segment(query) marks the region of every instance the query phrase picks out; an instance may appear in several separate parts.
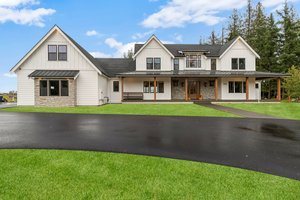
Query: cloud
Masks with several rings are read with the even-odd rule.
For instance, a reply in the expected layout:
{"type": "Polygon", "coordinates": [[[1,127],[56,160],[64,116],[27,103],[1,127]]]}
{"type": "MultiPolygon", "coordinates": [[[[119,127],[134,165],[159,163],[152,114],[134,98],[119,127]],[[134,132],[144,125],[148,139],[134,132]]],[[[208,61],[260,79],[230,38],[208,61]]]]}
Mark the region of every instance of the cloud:
{"type": "Polygon", "coordinates": [[[152,30],[142,33],[135,33],[132,37],[132,39],[136,40],[145,38],[146,37],[154,33],[154,30],[152,30]]]}
{"type": "Polygon", "coordinates": [[[110,37],[112,38],[108,38],[105,40],[105,44],[109,46],[110,48],[115,49],[115,51],[112,55],[112,57],[117,57],[115,58],[123,57],[124,53],[127,53],[129,49],[130,50],[134,50],[134,45],[138,43],[145,43],[143,42],[132,42],[123,44],[123,43],[118,41],[114,38],[110,37]]]}
{"type": "MultiPolygon", "coordinates": [[[[284,4],[285,0],[262,0],[261,3],[262,3],[264,7],[275,7],[282,6],[284,4]]],[[[288,2],[297,2],[300,0],[288,0],[288,2]]]]}
{"type": "Polygon", "coordinates": [[[204,23],[208,25],[214,25],[224,20],[224,18],[217,15],[222,11],[232,10],[234,8],[241,9],[247,4],[247,0],[225,0],[219,1],[215,3],[210,0],[188,0],[190,1],[182,0],[170,0],[166,5],[162,6],[158,12],[152,14],[145,19],[142,23],[143,26],[147,28],[163,28],[178,27],[182,27],[187,24],[204,23]]]}
{"type": "Polygon", "coordinates": [[[47,16],[53,15],[56,11],[54,9],[50,9],[42,8],[31,9],[30,6],[39,4],[39,1],[35,0],[0,0],[0,23],[12,22],[16,24],[27,25],[34,25],[39,27],[43,27],[45,26],[44,21],[44,17],[47,16]]]}
{"type": "Polygon", "coordinates": [[[114,57],[110,54],[108,54],[101,52],[95,51],[97,52],[90,52],[91,55],[96,58],[109,58],[114,57]]]}
{"type": "Polygon", "coordinates": [[[175,40],[179,42],[182,42],[183,40],[183,36],[180,34],[175,34],[174,37],[175,40]]]}
{"type": "Polygon", "coordinates": [[[98,32],[94,30],[89,30],[91,31],[87,31],[86,34],[88,36],[96,36],[100,34],[98,32]]]}
{"type": "Polygon", "coordinates": [[[15,78],[16,76],[16,74],[14,73],[4,73],[3,76],[6,77],[11,78],[15,78]]]}

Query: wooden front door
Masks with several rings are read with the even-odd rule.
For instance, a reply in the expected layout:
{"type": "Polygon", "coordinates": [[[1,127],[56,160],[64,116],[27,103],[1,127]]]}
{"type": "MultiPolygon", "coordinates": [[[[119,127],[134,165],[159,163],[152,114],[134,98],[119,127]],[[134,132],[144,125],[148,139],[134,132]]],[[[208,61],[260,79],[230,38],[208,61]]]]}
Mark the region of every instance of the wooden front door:
{"type": "Polygon", "coordinates": [[[189,97],[191,100],[195,100],[199,98],[200,96],[200,81],[189,81],[188,87],[189,97]]]}

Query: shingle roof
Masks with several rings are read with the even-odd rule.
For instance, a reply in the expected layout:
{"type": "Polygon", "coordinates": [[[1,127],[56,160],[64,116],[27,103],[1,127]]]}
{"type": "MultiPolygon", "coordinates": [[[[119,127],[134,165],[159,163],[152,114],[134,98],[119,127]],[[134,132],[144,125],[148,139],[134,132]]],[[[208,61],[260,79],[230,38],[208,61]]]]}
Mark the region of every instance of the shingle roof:
{"type": "MultiPolygon", "coordinates": [[[[226,50],[226,49],[230,47],[233,42],[237,39],[237,37],[235,38],[223,45],[215,44],[217,45],[199,44],[164,44],[165,47],[176,57],[184,57],[184,55],[179,53],[179,51],[202,51],[207,53],[205,54],[209,57],[218,57],[223,54],[226,50]]],[[[144,44],[135,44],[135,53],[136,53],[141,49],[144,44]]]]}
{"type": "Polygon", "coordinates": [[[79,73],[79,70],[35,70],[35,71],[31,73],[28,77],[41,78],[72,78],[76,77],[79,73]]]}
{"type": "Polygon", "coordinates": [[[108,76],[113,77],[120,73],[129,72],[135,71],[136,66],[136,62],[132,59],[122,58],[95,58],[97,65],[102,66],[106,72],[108,76]]]}

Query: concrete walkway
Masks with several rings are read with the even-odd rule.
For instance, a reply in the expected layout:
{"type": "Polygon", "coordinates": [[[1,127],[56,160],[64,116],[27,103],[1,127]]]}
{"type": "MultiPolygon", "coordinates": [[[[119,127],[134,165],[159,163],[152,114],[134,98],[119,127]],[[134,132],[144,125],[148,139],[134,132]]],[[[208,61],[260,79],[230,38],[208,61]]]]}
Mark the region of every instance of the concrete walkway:
{"type": "Polygon", "coordinates": [[[3,108],[8,108],[17,106],[17,104],[15,103],[0,103],[0,109],[3,108]]]}
{"type": "Polygon", "coordinates": [[[215,109],[221,111],[231,113],[235,115],[242,116],[240,117],[247,118],[251,118],[268,119],[280,119],[279,117],[275,117],[262,114],[254,112],[247,111],[239,109],[227,107],[217,104],[213,104],[209,102],[197,102],[196,104],[207,107],[215,109]]]}

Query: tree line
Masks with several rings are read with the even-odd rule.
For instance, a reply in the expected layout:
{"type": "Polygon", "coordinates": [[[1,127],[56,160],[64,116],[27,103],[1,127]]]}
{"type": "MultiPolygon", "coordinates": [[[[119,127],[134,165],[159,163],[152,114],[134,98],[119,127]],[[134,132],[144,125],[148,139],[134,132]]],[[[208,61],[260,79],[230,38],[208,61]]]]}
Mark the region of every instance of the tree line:
{"type": "MultiPolygon", "coordinates": [[[[257,60],[257,70],[260,71],[284,73],[290,72],[299,75],[300,59],[300,21],[294,8],[293,5],[285,1],[281,10],[278,10],[274,13],[267,15],[261,1],[254,5],[252,0],[248,0],[247,8],[241,13],[234,9],[229,19],[227,28],[222,28],[222,32],[219,36],[213,30],[209,38],[208,43],[213,44],[223,44],[233,39],[238,36],[242,36],[249,44],[262,58],[257,60]]],[[[262,89],[263,93],[263,96],[270,98],[276,96],[276,85],[274,81],[264,81],[262,89]]],[[[300,96],[300,92],[299,88],[300,82],[300,78],[298,77],[299,82],[297,82],[295,88],[289,86],[296,84],[284,84],[287,94],[293,93],[293,96],[300,96]]]]}

